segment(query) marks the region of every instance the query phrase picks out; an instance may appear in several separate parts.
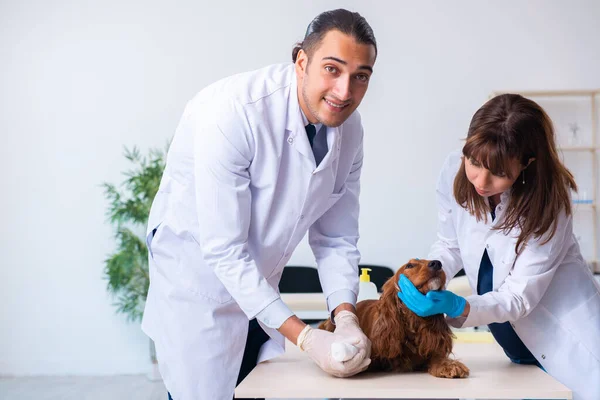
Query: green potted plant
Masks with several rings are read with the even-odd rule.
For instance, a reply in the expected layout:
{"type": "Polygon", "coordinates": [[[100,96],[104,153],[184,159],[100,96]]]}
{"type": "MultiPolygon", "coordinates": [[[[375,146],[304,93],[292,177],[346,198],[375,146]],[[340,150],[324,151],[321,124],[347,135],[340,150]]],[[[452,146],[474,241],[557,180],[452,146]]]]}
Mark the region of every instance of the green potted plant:
{"type": "MultiPolygon", "coordinates": [[[[114,228],[114,235],[117,245],[115,250],[105,261],[104,276],[107,281],[107,290],[112,295],[118,313],[124,314],[129,321],[136,322],[141,321],[149,286],[148,253],[145,241],[145,232],[149,213],[152,202],[157,192],[165,165],[165,151],[150,149],[146,155],[142,155],[137,147],[130,150],[125,148],[124,155],[134,167],[124,172],[126,178],[119,186],[109,183],[103,182],[104,194],[109,204],[106,212],[108,220],[114,228]]],[[[157,378],[156,358],[154,347],[154,343],[150,340],[150,353],[153,366],[151,377],[157,378]]]]}

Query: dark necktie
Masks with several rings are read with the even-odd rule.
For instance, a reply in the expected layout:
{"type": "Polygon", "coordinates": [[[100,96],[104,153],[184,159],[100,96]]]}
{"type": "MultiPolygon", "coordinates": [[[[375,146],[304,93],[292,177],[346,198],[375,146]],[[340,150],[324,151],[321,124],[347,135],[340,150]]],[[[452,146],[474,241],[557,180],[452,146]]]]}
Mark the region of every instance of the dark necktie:
{"type": "Polygon", "coordinates": [[[316,128],[314,125],[310,124],[309,124],[305,126],[305,127],[308,138],[311,148],[313,147],[313,143],[316,133],[316,128]]]}

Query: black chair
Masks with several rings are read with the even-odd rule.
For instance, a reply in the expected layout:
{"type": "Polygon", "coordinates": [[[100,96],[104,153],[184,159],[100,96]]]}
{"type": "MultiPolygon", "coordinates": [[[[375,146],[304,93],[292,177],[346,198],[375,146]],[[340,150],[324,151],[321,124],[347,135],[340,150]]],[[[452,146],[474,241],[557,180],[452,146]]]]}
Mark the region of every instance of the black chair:
{"type": "MultiPolygon", "coordinates": [[[[322,293],[323,291],[319,280],[317,268],[302,266],[285,266],[279,284],[280,293],[322,293]]],[[[323,320],[307,319],[303,319],[303,322],[310,324],[314,324],[322,321],[323,320]]]]}
{"type": "Polygon", "coordinates": [[[279,284],[279,289],[281,293],[322,293],[322,288],[319,279],[317,269],[312,267],[302,266],[285,266],[279,284]]]}
{"type": "Polygon", "coordinates": [[[394,275],[395,271],[387,266],[374,265],[366,264],[359,264],[359,268],[358,273],[360,277],[361,272],[361,268],[368,268],[372,270],[369,273],[371,282],[375,284],[379,293],[381,293],[383,284],[390,278],[394,275]]]}
{"type": "MultiPolygon", "coordinates": [[[[322,287],[319,280],[317,269],[312,267],[304,266],[290,266],[284,268],[281,279],[279,283],[279,289],[281,293],[322,293],[322,287]]],[[[361,268],[371,268],[369,274],[372,282],[376,285],[378,292],[382,292],[382,286],[388,279],[394,275],[395,271],[388,267],[379,265],[359,264],[358,274],[361,275],[361,268]]]]}

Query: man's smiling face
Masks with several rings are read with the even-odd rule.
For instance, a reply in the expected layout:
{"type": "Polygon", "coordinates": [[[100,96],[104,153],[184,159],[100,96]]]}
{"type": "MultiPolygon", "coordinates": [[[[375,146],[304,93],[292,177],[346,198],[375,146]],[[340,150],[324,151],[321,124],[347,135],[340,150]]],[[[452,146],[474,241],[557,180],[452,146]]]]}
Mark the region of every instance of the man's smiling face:
{"type": "Polygon", "coordinates": [[[330,127],[336,127],[342,124],[356,109],[365,95],[376,58],[376,51],[374,45],[359,43],[351,36],[336,30],[330,30],[323,38],[310,58],[302,49],[299,53],[296,64],[299,103],[305,115],[311,123],[321,123],[330,127]]]}

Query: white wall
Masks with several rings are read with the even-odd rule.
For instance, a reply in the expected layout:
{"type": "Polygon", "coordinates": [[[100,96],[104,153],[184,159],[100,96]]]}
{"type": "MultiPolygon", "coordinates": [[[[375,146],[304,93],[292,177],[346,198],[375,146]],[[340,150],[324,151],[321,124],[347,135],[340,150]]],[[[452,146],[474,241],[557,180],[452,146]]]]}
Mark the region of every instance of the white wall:
{"type": "MultiPolygon", "coordinates": [[[[341,6],[361,12],[374,28],[380,51],[370,89],[361,108],[366,131],[361,220],[363,262],[399,266],[406,258],[424,256],[435,235],[434,183],[446,152],[459,147],[471,117],[493,89],[583,89],[600,87],[600,3],[596,1],[410,1],[394,2],[334,1],[320,2],[244,1],[59,1],[50,2],[25,0],[0,3],[0,169],[2,173],[0,247],[0,375],[144,373],[148,368],[147,342],[139,328],[115,314],[102,279],[103,260],[115,246],[103,213],[106,206],[99,184],[104,181],[119,182],[126,164],[122,156],[122,146],[161,147],[173,133],[186,101],[206,84],[230,74],[289,60],[293,43],[301,39],[309,21],[321,11],[341,6]]],[[[312,264],[312,255],[304,243],[289,263],[312,264]]]]}

